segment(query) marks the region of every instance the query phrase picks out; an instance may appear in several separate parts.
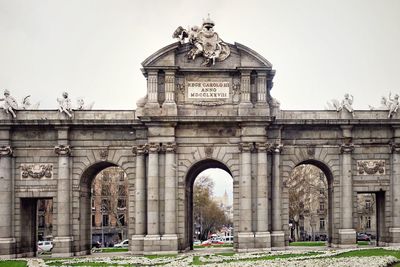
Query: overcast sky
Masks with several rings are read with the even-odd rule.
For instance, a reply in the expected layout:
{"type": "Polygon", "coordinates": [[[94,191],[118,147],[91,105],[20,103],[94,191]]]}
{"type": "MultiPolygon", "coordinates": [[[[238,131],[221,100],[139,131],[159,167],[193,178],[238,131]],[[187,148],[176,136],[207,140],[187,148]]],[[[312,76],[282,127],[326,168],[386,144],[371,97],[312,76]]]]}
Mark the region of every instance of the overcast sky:
{"type": "Polygon", "coordinates": [[[400,76],[399,72],[400,56],[400,0],[345,0],[325,1],[317,0],[243,1],[189,0],[175,1],[66,0],[62,1],[54,0],[0,0],[0,89],[8,88],[19,101],[26,95],[32,95],[31,102],[41,101],[41,108],[53,109],[57,107],[56,100],[64,90],[68,91],[74,103],[78,97],[83,97],[87,102],[94,101],[96,109],[135,109],[137,100],[146,94],[146,84],[140,70],[141,62],[157,50],[173,42],[171,35],[177,26],[200,25],[209,12],[215,23],[215,30],[224,41],[230,43],[239,42],[257,51],[272,63],[276,73],[272,95],[280,101],[282,109],[323,109],[327,101],[334,98],[341,99],[346,91],[355,96],[354,108],[367,109],[369,104],[379,106],[380,95],[387,95],[390,91],[400,93],[400,76]]]}

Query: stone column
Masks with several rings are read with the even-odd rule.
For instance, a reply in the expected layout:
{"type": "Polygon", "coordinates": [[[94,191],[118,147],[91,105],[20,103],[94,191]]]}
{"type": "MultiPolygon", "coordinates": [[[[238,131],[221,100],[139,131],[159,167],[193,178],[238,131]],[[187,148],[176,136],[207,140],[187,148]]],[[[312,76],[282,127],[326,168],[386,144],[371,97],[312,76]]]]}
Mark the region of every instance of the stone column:
{"type": "Polygon", "coordinates": [[[175,70],[166,70],[165,73],[165,100],[162,106],[163,111],[162,111],[164,115],[175,116],[177,115],[177,107],[175,101],[175,70]]]}
{"type": "Polygon", "coordinates": [[[255,248],[259,248],[263,249],[270,248],[271,245],[270,234],[268,230],[268,192],[267,163],[267,143],[256,143],[257,155],[257,231],[255,234],[255,248]]]}
{"type": "Polygon", "coordinates": [[[341,155],[341,164],[342,170],[341,181],[341,194],[342,198],[341,201],[342,205],[341,214],[341,229],[339,229],[339,246],[342,247],[356,246],[356,232],[353,228],[353,202],[352,169],[352,158],[351,154],[354,150],[354,146],[351,142],[351,132],[352,126],[342,126],[343,135],[345,142],[341,145],[340,149],[341,155]]]}
{"type": "Polygon", "coordinates": [[[146,145],[139,145],[134,147],[133,148],[133,152],[136,156],[136,166],[135,189],[135,235],[132,235],[131,253],[136,254],[143,254],[143,240],[146,233],[146,176],[145,178],[146,170],[145,171],[146,165],[145,154],[147,151],[146,145]]]}
{"type": "Polygon", "coordinates": [[[165,232],[162,238],[161,251],[167,251],[173,253],[177,253],[178,249],[178,241],[176,231],[177,231],[176,218],[176,166],[175,159],[176,143],[166,143],[163,148],[165,152],[165,213],[165,232]]]}
{"type": "Polygon", "coordinates": [[[145,107],[149,109],[154,108],[159,108],[158,97],[158,70],[149,70],[147,74],[147,93],[148,99],[146,104],[145,107]]]}
{"type": "Polygon", "coordinates": [[[389,227],[390,244],[400,246],[400,127],[394,127],[394,141],[391,146],[392,154],[392,161],[391,190],[391,194],[392,216],[392,224],[390,228],[389,227]]]}
{"type": "Polygon", "coordinates": [[[70,202],[71,204],[70,196],[71,192],[70,168],[69,164],[71,149],[68,143],[68,127],[58,129],[58,141],[59,145],[55,146],[54,150],[58,157],[57,197],[57,215],[56,219],[57,227],[57,235],[54,239],[54,246],[52,256],[55,257],[65,257],[72,256],[72,241],[73,241],[70,230],[71,228],[70,211],[70,202]]]}
{"type": "Polygon", "coordinates": [[[267,79],[267,73],[265,72],[257,72],[257,104],[267,105],[266,104],[267,101],[266,96],[267,98],[266,93],[267,89],[266,85],[267,79]]]}
{"type": "Polygon", "coordinates": [[[159,210],[159,154],[160,148],[159,144],[154,143],[150,143],[148,146],[149,154],[148,158],[147,179],[147,234],[144,240],[144,252],[155,251],[160,251],[159,210]]]}
{"type": "Polygon", "coordinates": [[[13,209],[12,204],[12,198],[13,196],[12,191],[14,190],[13,186],[12,169],[12,155],[13,151],[10,145],[9,133],[9,129],[0,129],[0,140],[1,144],[0,149],[0,216],[0,257],[11,258],[15,258],[15,238],[13,237],[12,226],[13,225],[12,218],[13,209]]]}
{"type": "Polygon", "coordinates": [[[250,71],[246,70],[242,70],[241,73],[241,80],[240,84],[241,94],[241,98],[239,106],[239,115],[248,115],[249,109],[251,109],[253,106],[250,100],[250,71]]]}
{"type": "Polygon", "coordinates": [[[280,154],[282,149],[282,145],[277,144],[270,146],[270,150],[272,153],[272,187],[272,222],[271,245],[273,247],[285,247],[284,234],[282,230],[282,222],[281,211],[282,207],[281,202],[282,192],[281,188],[282,186],[281,182],[280,167],[280,154]]]}
{"type": "Polygon", "coordinates": [[[254,234],[252,230],[252,201],[251,174],[251,151],[253,148],[253,143],[240,143],[241,157],[241,175],[239,181],[239,216],[240,216],[238,236],[238,251],[246,251],[254,248],[254,234]]]}

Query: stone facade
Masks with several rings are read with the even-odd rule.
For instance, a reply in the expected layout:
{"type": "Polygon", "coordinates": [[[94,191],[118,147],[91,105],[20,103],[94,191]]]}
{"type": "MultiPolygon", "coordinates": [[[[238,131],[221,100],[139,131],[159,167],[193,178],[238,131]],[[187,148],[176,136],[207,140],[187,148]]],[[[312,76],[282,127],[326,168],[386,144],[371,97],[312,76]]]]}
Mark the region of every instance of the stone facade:
{"type": "Polygon", "coordinates": [[[240,44],[229,44],[230,56],[209,66],[202,65],[202,59],[187,60],[186,55],[192,46],[177,42],[161,49],[143,62],[143,72],[147,80],[147,97],[140,100],[136,111],[73,111],[70,118],[67,114],[56,111],[16,111],[16,119],[5,113],[0,113],[0,254],[4,257],[19,257],[33,255],[36,247],[34,218],[37,199],[52,198],[54,207],[53,224],[54,247],[53,257],[90,254],[90,240],[91,212],[90,191],[92,180],[102,170],[111,166],[119,166],[127,174],[130,251],[134,254],[171,253],[191,249],[193,221],[191,214],[193,182],[198,173],[208,168],[220,168],[227,171],[233,177],[234,199],[234,246],[237,251],[284,249],[289,238],[288,192],[284,183],[293,168],[302,163],[314,164],[323,171],[328,180],[329,190],[329,241],[332,246],[356,246],[356,204],[358,192],[377,192],[380,245],[400,245],[400,130],[398,113],[388,120],[386,111],[355,111],[353,116],[347,110],[335,111],[279,111],[279,104],[270,94],[275,72],[269,62],[250,48],[240,44]],[[360,173],[358,162],[366,160],[384,161],[384,172],[360,173]],[[21,173],[32,163],[39,173],[42,165],[52,165],[51,174],[35,177],[21,173]]]}

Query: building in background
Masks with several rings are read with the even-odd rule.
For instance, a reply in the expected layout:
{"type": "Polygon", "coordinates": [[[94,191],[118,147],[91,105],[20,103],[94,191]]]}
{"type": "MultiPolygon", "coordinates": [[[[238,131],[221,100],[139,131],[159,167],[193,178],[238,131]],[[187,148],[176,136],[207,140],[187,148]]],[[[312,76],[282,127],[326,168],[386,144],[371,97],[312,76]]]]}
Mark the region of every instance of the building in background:
{"type": "Polygon", "coordinates": [[[99,243],[105,246],[111,246],[127,238],[128,223],[127,204],[128,183],[126,175],[124,171],[117,167],[110,167],[100,172],[93,181],[92,190],[92,238],[92,244],[99,243]]]}

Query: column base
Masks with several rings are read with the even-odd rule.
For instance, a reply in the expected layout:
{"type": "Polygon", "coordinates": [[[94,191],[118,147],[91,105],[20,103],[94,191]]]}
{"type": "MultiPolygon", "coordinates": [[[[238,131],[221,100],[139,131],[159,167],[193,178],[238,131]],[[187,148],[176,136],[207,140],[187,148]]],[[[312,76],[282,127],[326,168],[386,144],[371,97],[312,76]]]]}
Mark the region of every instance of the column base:
{"type": "Polygon", "coordinates": [[[176,116],[177,114],[177,106],[175,102],[164,102],[162,105],[162,115],[169,116],[176,116]]]}
{"type": "Polygon", "coordinates": [[[16,242],[15,238],[0,238],[0,258],[8,259],[15,258],[16,258],[15,244],[16,242]]]}
{"type": "Polygon", "coordinates": [[[53,246],[52,253],[52,257],[69,257],[73,256],[72,249],[72,247],[73,237],[69,236],[58,236],[53,239],[53,246]]]}
{"type": "Polygon", "coordinates": [[[159,235],[146,235],[143,240],[143,253],[148,255],[149,254],[158,254],[161,250],[161,236],[159,235]]]}
{"type": "Polygon", "coordinates": [[[130,242],[130,253],[134,255],[143,255],[144,241],[144,235],[132,235],[130,242]]]}
{"type": "Polygon", "coordinates": [[[144,116],[145,115],[149,116],[154,115],[160,115],[161,113],[160,105],[157,103],[146,103],[144,108],[142,112],[144,116]]]}
{"type": "Polygon", "coordinates": [[[285,235],[283,231],[272,231],[271,236],[271,244],[272,250],[280,250],[285,249],[285,235]]]}
{"type": "Polygon", "coordinates": [[[270,114],[270,108],[267,102],[260,102],[255,104],[256,111],[254,112],[258,113],[255,115],[264,116],[269,116],[270,114]]]}
{"type": "Polygon", "coordinates": [[[254,251],[254,233],[252,232],[239,232],[238,235],[238,242],[237,251],[240,252],[247,252],[254,251]]]}
{"type": "Polygon", "coordinates": [[[178,238],[176,234],[166,234],[161,237],[161,251],[162,253],[171,254],[177,254],[178,252],[178,238]]]}
{"type": "Polygon", "coordinates": [[[253,115],[254,111],[253,108],[253,104],[250,102],[243,102],[239,104],[238,113],[239,116],[242,116],[253,115]]]}
{"type": "Polygon", "coordinates": [[[390,239],[389,245],[392,246],[400,246],[400,228],[389,228],[389,241],[390,239]]]}
{"type": "Polygon", "coordinates": [[[254,236],[254,248],[259,249],[265,250],[266,251],[270,251],[271,249],[271,236],[269,232],[256,232],[254,236]]]}
{"type": "Polygon", "coordinates": [[[356,235],[356,231],[353,229],[339,229],[339,242],[338,247],[341,248],[354,248],[357,246],[356,235]]]}

